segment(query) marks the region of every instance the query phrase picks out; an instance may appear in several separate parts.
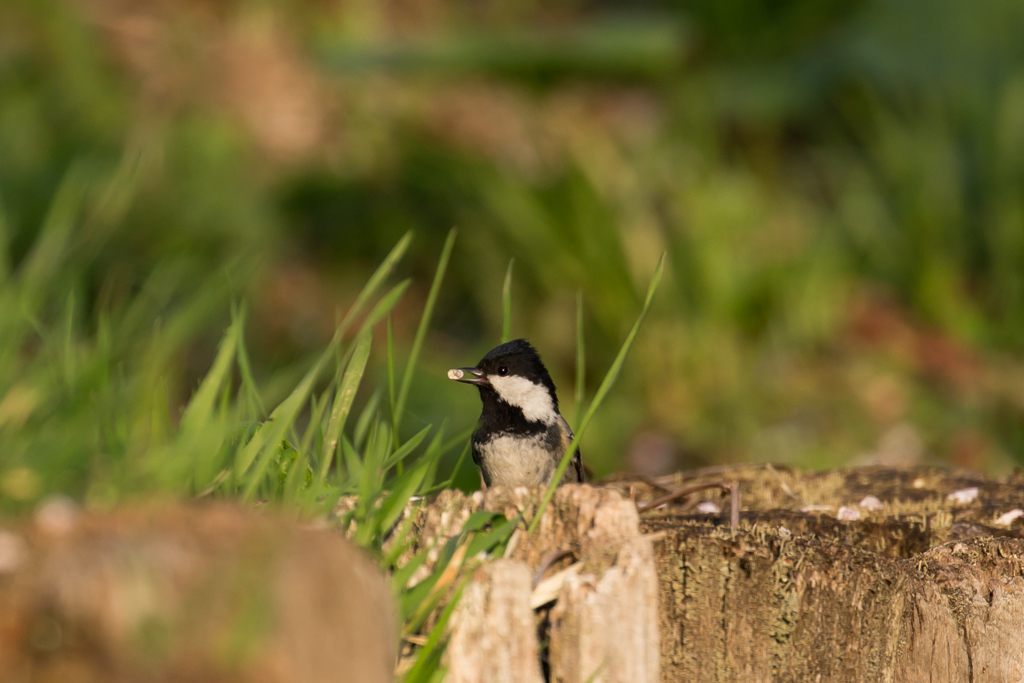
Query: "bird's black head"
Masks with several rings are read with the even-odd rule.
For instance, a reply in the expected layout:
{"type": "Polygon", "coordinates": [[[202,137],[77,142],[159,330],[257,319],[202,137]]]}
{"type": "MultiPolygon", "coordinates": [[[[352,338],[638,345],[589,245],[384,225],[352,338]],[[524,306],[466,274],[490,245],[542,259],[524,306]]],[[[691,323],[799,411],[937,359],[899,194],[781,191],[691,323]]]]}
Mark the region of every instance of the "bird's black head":
{"type": "Polygon", "coordinates": [[[478,385],[483,403],[485,420],[489,412],[507,413],[506,405],[516,409],[529,422],[551,423],[558,416],[558,401],[554,384],[539,355],[529,342],[523,339],[517,339],[498,346],[488,352],[474,368],[462,368],[449,371],[449,378],[478,385]]]}

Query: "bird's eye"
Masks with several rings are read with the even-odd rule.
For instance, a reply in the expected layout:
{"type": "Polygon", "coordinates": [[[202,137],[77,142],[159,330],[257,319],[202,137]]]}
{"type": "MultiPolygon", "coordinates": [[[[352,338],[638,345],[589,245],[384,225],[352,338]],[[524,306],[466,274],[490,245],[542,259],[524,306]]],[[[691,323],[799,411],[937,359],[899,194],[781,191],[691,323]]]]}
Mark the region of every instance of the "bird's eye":
{"type": "Polygon", "coordinates": [[[501,376],[506,376],[508,373],[508,368],[503,366],[498,368],[498,374],[501,376]]]}

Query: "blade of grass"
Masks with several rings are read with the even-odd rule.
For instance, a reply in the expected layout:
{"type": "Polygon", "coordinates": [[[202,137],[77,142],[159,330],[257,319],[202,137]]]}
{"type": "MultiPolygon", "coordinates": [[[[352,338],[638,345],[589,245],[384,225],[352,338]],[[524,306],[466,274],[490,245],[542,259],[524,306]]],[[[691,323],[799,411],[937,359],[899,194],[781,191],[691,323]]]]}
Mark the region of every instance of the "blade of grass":
{"type": "Polygon", "coordinates": [[[463,442],[470,437],[476,428],[476,424],[459,432],[448,440],[444,442],[441,447],[441,452],[446,453],[459,444],[463,442]]]}
{"type": "Polygon", "coordinates": [[[583,299],[583,293],[581,289],[577,293],[576,345],[577,350],[576,365],[575,404],[574,411],[573,424],[578,426],[583,406],[585,391],[585,353],[584,330],[583,299]]]}
{"type": "Polygon", "coordinates": [[[510,340],[512,307],[511,294],[512,278],[515,259],[511,258],[507,268],[503,284],[502,293],[502,308],[503,314],[502,323],[501,344],[510,340]]]}
{"type": "MultiPolygon", "coordinates": [[[[389,424],[378,418],[370,431],[371,437],[364,451],[363,468],[363,477],[359,483],[361,502],[369,506],[377,497],[383,487],[383,464],[387,454],[391,450],[393,443],[393,435],[389,424]]],[[[368,540],[373,537],[357,534],[357,544],[360,538],[368,540]]],[[[361,527],[360,532],[365,531],[361,527]]]]}
{"type": "Polygon", "coordinates": [[[396,479],[392,485],[392,491],[381,504],[378,514],[379,533],[385,534],[398,519],[409,500],[420,486],[429,464],[425,459],[421,459],[415,466],[411,468],[403,475],[396,479]]]}
{"type": "Polygon", "coordinates": [[[430,587],[429,593],[420,601],[403,627],[404,633],[415,633],[432,612],[440,603],[456,578],[465,560],[468,547],[468,539],[466,539],[455,550],[450,560],[430,587]]]}
{"type": "Polygon", "coordinates": [[[575,451],[593,416],[617,378],[635,338],[649,310],[661,278],[665,256],[663,253],[656,267],[649,286],[643,307],[635,323],[603,380],[573,439],[561,460],[559,466],[547,488],[527,532],[532,534],[539,523],[543,513],[550,501],[575,451]]]}
{"type": "Polygon", "coordinates": [[[341,437],[341,450],[347,476],[348,482],[356,482],[360,480],[362,476],[362,462],[354,447],[343,434],[341,437]]]}
{"type": "Polygon", "coordinates": [[[473,557],[482,552],[488,552],[496,546],[506,544],[521,520],[521,514],[513,519],[506,520],[502,523],[495,526],[489,531],[481,534],[475,535],[469,545],[467,552],[468,557],[473,557]]]}
{"type": "MultiPolygon", "coordinates": [[[[460,562],[465,555],[467,544],[472,542],[474,534],[499,519],[503,522],[508,521],[498,513],[486,511],[479,511],[472,514],[463,524],[459,533],[446,539],[437,553],[432,574],[401,594],[400,601],[401,612],[407,620],[414,614],[422,610],[423,602],[429,595],[435,593],[436,584],[444,577],[452,574],[450,563],[460,562]]],[[[406,632],[414,632],[415,628],[411,628],[406,632]]],[[[432,545],[437,545],[437,538],[432,545]]]]}
{"type": "Polygon", "coordinates": [[[463,591],[469,580],[468,576],[460,581],[451,599],[442,612],[437,622],[431,631],[427,641],[419,653],[415,664],[405,677],[405,683],[429,683],[434,679],[443,649],[438,650],[442,637],[446,633],[448,623],[461,597],[463,591]]]}
{"type": "Polygon", "coordinates": [[[390,409],[394,425],[394,421],[396,404],[395,383],[394,344],[392,317],[389,313],[387,320],[386,358],[387,366],[387,375],[390,409]]]}
{"type": "MultiPolygon", "coordinates": [[[[390,415],[392,419],[393,432],[397,435],[398,431],[398,426],[395,421],[396,413],[395,378],[394,365],[394,343],[392,321],[392,317],[389,313],[387,320],[387,343],[386,347],[387,373],[390,415]]],[[[397,473],[401,476],[403,468],[403,464],[400,459],[397,463],[397,473]]]]}
{"type": "Polygon", "coordinates": [[[325,482],[333,458],[337,450],[339,439],[342,433],[367,364],[372,342],[372,331],[357,339],[354,351],[339,385],[333,403],[324,440],[317,482],[325,482]]]}
{"type": "MultiPolygon", "coordinates": [[[[383,465],[383,470],[386,472],[392,467],[401,465],[403,461],[423,440],[428,432],[432,429],[432,425],[428,425],[402,445],[386,458],[383,465]]],[[[400,470],[397,474],[401,474],[400,470]]]]}
{"type": "Polygon", "coordinates": [[[182,414],[181,427],[182,433],[199,434],[214,416],[216,402],[221,389],[229,379],[244,324],[244,314],[239,314],[232,322],[221,341],[213,365],[201,382],[198,388],[182,414]]]}
{"type": "Polygon", "coordinates": [[[411,280],[406,279],[393,287],[374,307],[361,326],[358,334],[364,333],[391,312],[391,311],[411,283],[411,280]]]}
{"type": "Polygon", "coordinates": [[[396,564],[401,556],[417,542],[418,537],[411,534],[419,510],[424,503],[420,502],[413,505],[398,529],[391,537],[392,541],[390,546],[383,554],[378,565],[385,571],[398,570],[396,564]]]}
{"type": "MultiPolygon", "coordinates": [[[[296,502],[301,491],[306,485],[306,475],[310,460],[311,446],[320,427],[323,415],[327,405],[326,401],[317,402],[316,397],[311,397],[310,420],[305,433],[297,450],[299,455],[289,471],[285,484],[283,496],[285,500],[296,502]]],[[[318,481],[314,476],[309,483],[314,483],[318,481]]]]}
{"type": "Polygon", "coordinates": [[[436,475],[436,471],[444,452],[442,448],[444,434],[447,424],[447,420],[444,420],[422,456],[429,464],[428,470],[423,480],[421,487],[422,492],[428,490],[433,486],[436,475]]]}
{"type": "Polygon", "coordinates": [[[467,438],[465,445],[452,471],[450,478],[440,488],[445,489],[452,488],[455,479],[461,466],[470,450],[471,446],[471,439],[467,438]]]}
{"type": "MultiPolygon", "coordinates": [[[[237,348],[237,361],[242,387],[245,393],[249,409],[248,419],[262,419],[267,413],[259,391],[254,380],[244,339],[244,334],[240,333],[237,348]]],[[[237,316],[242,318],[241,328],[244,332],[244,321],[246,314],[245,306],[233,310],[232,316],[234,320],[237,316]]]]}
{"type": "Polygon", "coordinates": [[[392,589],[398,594],[405,590],[406,585],[420,567],[424,565],[437,544],[431,544],[429,547],[422,550],[403,564],[395,568],[391,576],[391,581],[392,589]]]}
{"type": "Polygon", "coordinates": [[[410,230],[399,240],[372,275],[354,302],[338,327],[339,331],[343,334],[359,314],[366,303],[374,294],[391,272],[396,264],[403,256],[412,238],[412,233],[410,230]]]}
{"type": "Polygon", "coordinates": [[[394,414],[395,437],[398,438],[398,432],[415,369],[426,333],[428,329],[443,278],[447,267],[457,234],[457,230],[453,228],[449,233],[442,251],[441,255],[418,328],[416,332],[410,354],[403,377],[394,414]]]}
{"type": "Polygon", "coordinates": [[[0,202],[0,284],[6,284],[10,276],[10,268],[9,245],[11,237],[7,214],[4,205],[0,202]]]}
{"type": "Polygon", "coordinates": [[[41,298],[58,273],[67,256],[74,229],[79,222],[82,208],[86,201],[89,188],[89,170],[84,162],[73,162],[64,175],[49,208],[38,236],[30,251],[21,264],[18,275],[22,299],[29,314],[33,316],[41,298]]]}
{"type": "Polygon", "coordinates": [[[73,289],[68,295],[66,306],[62,356],[65,385],[70,391],[76,384],[77,373],[74,318],[75,308],[75,293],[73,289]]]}
{"type": "Polygon", "coordinates": [[[358,449],[362,449],[371,423],[375,416],[380,400],[380,389],[378,385],[374,390],[363,409],[356,423],[353,436],[353,445],[358,449]]]}
{"type": "Polygon", "coordinates": [[[299,413],[327,361],[334,356],[340,338],[336,335],[328,347],[294,390],[271,414],[265,424],[239,452],[236,458],[235,473],[237,477],[246,476],[246,481],[243,491],[243,499],[251,500],[279,443],[292,428],[299,413]]]}

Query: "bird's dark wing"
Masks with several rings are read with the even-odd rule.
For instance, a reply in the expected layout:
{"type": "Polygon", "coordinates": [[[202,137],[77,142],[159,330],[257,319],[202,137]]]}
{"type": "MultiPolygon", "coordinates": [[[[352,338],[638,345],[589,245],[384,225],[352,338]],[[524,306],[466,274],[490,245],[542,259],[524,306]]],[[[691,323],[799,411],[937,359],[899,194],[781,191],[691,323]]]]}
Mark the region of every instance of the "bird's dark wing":
{"type": "MultiPolygon", "coordinates": [[[[560,484],[571,483],[583,483],[585,480],[580,449],[577,447],[562,478],[560,484]]],[[[559,452],[559,458],[565,452],[574,437],[573,433],[567,422],[559,414],[559,420],[561,427],[561,448],[559,452]]]]}
{"type": "Polygon", "coordinates": [[[476,431],[471,438],[471,452],[472,458],[480,473],[484,490],[491,485],[490,479],[483,465],[483,459],[478,444],[478,439],[483,438],[480,431],[476,431]]]}
{"type": "Polygon", "coordinates": [[[575,481],[579,483],[585,483],[586,479],[584,467],[582,461],[580,448],[577,448],[571,461],[569,469],[575,470],[576,476],[575,481]]]}

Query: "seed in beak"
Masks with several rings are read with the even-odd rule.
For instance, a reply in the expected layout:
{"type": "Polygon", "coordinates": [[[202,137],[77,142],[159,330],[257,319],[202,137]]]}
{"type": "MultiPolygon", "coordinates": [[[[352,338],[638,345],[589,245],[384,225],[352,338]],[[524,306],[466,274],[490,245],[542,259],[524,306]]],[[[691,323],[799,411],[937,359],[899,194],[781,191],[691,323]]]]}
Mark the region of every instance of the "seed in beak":
{"type": "Polygon", "coordinates": [[[448,378],[452,380],[461,380],[464,376],[464,372],[460,369],[450,369],[447,374],[448,378]]]}

